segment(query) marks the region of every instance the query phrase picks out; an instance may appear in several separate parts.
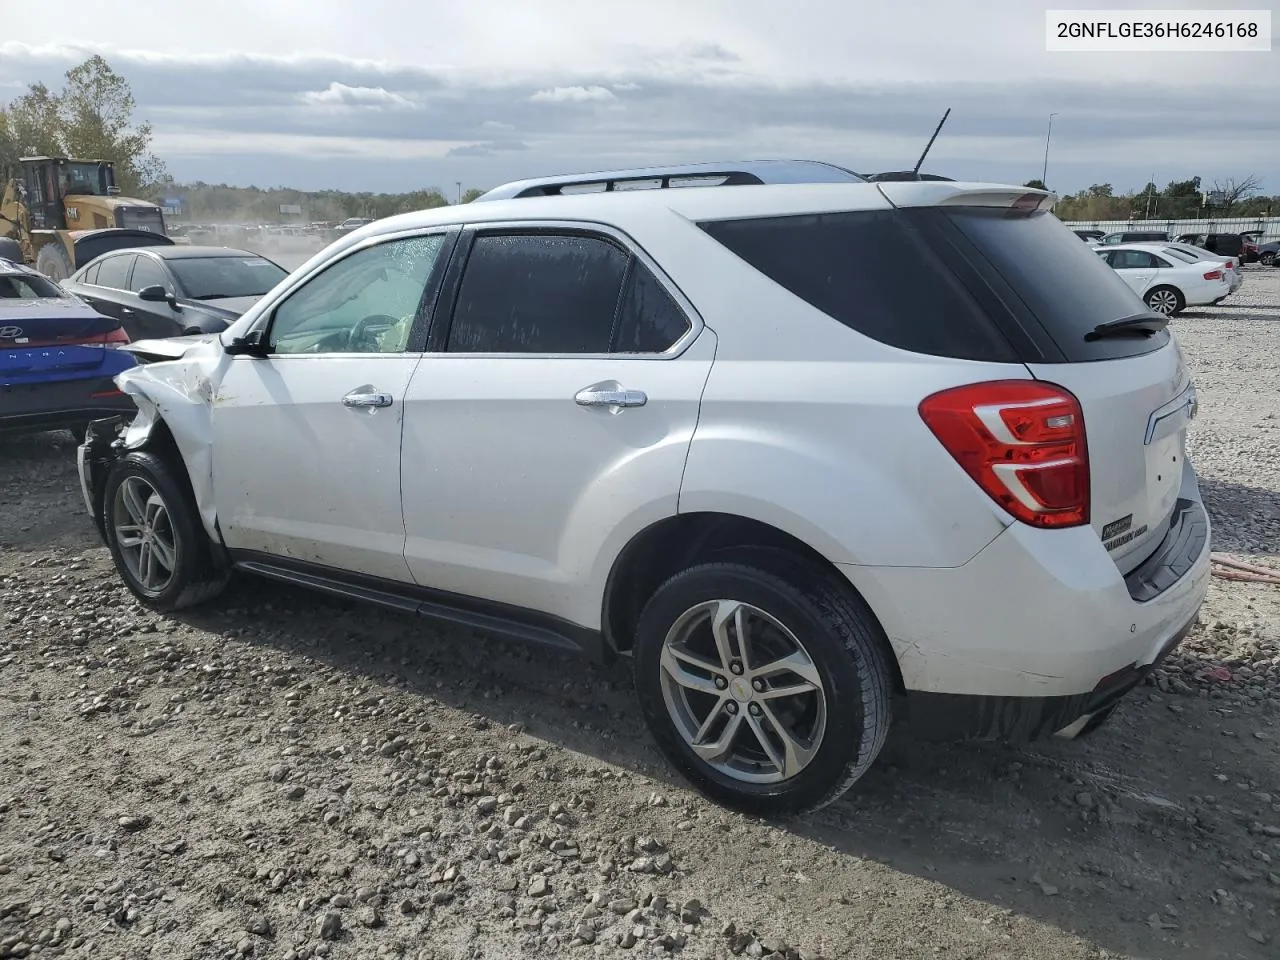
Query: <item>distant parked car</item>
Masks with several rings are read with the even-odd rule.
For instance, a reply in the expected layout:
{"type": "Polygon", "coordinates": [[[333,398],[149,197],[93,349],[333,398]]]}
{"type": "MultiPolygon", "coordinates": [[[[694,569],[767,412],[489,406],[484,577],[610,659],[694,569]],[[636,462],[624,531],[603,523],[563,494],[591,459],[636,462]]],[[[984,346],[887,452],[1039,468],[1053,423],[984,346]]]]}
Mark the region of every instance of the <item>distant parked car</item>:
{"type": "Polygon", "coordinates": [[[1175,257],[1181,256],[1187,262],[1200,261],[1221,263],[1227,271],[1232,294],[1242,285],[1244,277],[1240,261],[1236,258],[1222,256],[1193,245],[1176,242],[1171,242],[1163,246],[1164,251],[1175,257]]]}
{"type": "Polygon", "coordinates": [[[1093,229],[1077,229],[1072,231],[1085,242],[1096,243],[1100,242],[1105,235],[1104,231],[1093,229]]]}
{"type": "Polygon", "coordinates": [[[1199,262],[1188,263],[1168,254],[1162,244],[1127,244],[1121,246],[1095,247],[1096,251],[1141,298],[1151,311],[1167,316],[1176,315],[1188,306],[1200,306],[1216,304],[1230,294],[1230,280],[1221,264],[1199,262]]]}
{"type": "Polygon", "coordinates": [[[104,316],[32,268],[0,258],[0,432],[6,433],[68,428],[82,440],[88,421],[121,413],[136,413],[136,405],[115,385],[113,377],[136,364],[134,357],[116,348],[130,341],[118,320],[104,316]]]}
{"type": "Polygon", "coordinates": [[[1234,257],[1244,261],[1246,249],[1244,238],[1240,234],[1234,233],[1201,233],[1180,235],[1176,240],[1203,248],[1213,253],[1224,256],[1234,257]]]}
{"type": "Polygon", "coordinates": [[[1130,230],[1128,231],[1118,231],[1104,235],[1098,242],[1107,245],[1134,243],[1146,243],[1150,242],[1159,243],[1167,242],[1170,238],[1168,231],[1150,231],[1130,230]]]}
{"type": "Polygon", "coordinates": [[[1272,266],[1280,265],[1280,240],[1264,242],[1258,243],[1258,250],[1259,260],[1263,265],[1272,266]]]}
{"type": "Polygon", "coordinates": [[[121,321],[133,340],[220,332],[284,278],[289,271],[263,256],[241,249],[192,245],[157,248],[130,248],[100,256],[63,282],[63,287],[102,312],[121,321]]]}

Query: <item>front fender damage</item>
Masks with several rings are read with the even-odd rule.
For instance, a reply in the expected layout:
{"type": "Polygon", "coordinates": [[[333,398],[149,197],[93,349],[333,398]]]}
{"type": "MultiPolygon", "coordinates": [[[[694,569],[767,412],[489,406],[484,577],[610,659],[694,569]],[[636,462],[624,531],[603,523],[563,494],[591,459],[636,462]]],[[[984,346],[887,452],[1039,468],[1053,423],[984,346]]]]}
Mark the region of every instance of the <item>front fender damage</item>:
{"type": "Polygon", "coordinates": [[[161,425],[166,428],[185,466],[202,524],[213,541],[220,542],[212,486],[212,410],[213,384],[222,358],[213,341],[200,341],[177,360],[149,363],[131,368],[116,376],[115,383],[137,405],[138,413],[124,429],[114,445],[119,455],[152,444],[161,425]]]}

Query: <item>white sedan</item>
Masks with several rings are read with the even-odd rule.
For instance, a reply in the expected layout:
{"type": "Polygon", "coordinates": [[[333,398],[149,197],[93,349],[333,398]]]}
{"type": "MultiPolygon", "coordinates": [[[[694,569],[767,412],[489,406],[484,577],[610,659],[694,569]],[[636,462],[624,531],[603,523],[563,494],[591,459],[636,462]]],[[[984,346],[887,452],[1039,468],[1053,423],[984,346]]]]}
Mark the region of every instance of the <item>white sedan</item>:
{"type": "Polygon", "coordinates": [[[1189,244],[1173,242],[1163,245],[1164,251],[1174,256],[1181,254],[1186,262],[1201,261],[1222,263],[1223,267],[1227,271],[1231,293],[1235,293],[1243,283],[1244,278],[1241,261],[1237,258],[1212,253],[1205,249],[1189,244]]]}
{"type": "Polygon", "coordinates": [[[1228,272],[1221,263],[1200,260],[1188,262],[1167,252],[1168,243],[1133,243],[1094,247],[1095,252],[1109,264],[1134,292],[1138,294],[1152,311],[1168,316],[1176,315],[1188,306],[1200,306],[1216,304],[1232,292],[1228,272]]]}

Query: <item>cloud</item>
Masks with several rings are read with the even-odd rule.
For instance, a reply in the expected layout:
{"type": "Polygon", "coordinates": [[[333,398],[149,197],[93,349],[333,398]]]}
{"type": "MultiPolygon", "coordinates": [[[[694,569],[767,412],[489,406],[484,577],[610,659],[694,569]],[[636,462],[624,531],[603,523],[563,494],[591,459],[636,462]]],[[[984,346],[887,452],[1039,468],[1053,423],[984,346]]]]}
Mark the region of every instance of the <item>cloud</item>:
{"type": "Polygon", "coordinates": [[[389,91],[382,87],[352,86],[333,80],[323,91],[307,91],[302,94],[302,98],[306,103],[324,106],[355,107],[379,109],[414,109],[414,103],[403,95],[389,91]]]}
{"type": "MultiPolygon", "coordinates": [[[[1011,83],[994,80],[906,81],[830,74],[807,80],[755,69],[750,37],[736,35],[722,46],[684,42],[618,54],[616,62],[590,70],[578,64],[503,71],[424,56],[408,63],[312,52],[283,55],[237,52],[185,54],[111,50],[105,55],[134,88],[138,117],[153,124],[155,149],[178,179],[296,185],[302,189],[405,190],[442,182],[483,186],[523,177],[660,163],[788,156],[828,160],[863,172],[911,167],[946,106],[954,109],[924,168],[933,173],[1021,182],[1041,174],[1047,113],[1055,111],[1049,184],[1064,192],[1107,180],[1120,189],[1188,177],[1262,176],[1267,192],[1280,192],[1280,156],[1275,149],[1274,98],[1262,84],[1219,86],[1204,76],[1189,84],[1180,73],[1131,85],[1083,72],[1074,80],[1026,75],[1011,83]]],[[[31,81],[60,85],[63,73],[89,52],[82,46],[32,46],[0,42],[0,100],[31,81]]]]}
{"type": "Polygon", "coordinates": [[[616,100],[615,94],[605,87],[598,85],[589,86],[562,86],[537,91],[529,99],[534,102],[569,103],[592,102],[607,102],[616,100]]]}
{"type": "Polygon", "coordinates": [[[519,141],[493,141],[495,142],[475,143],[451,148],[446,153],[446,157],[483,157],[508,152],[529,150],[529,145],[519,141]]]}

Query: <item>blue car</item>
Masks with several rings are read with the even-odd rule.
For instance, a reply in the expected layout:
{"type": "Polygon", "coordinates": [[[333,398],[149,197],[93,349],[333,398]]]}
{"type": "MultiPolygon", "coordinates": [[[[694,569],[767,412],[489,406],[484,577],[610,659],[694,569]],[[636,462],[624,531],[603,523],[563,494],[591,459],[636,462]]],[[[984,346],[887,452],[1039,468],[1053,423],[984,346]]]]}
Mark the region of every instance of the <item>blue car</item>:
{"type": "Polygon", "coordinates": [[[113,377],[136,363],[134,356],[117,348],[130,341],[119,320],[103,315],[32,268],[0,258],[0,433],[69,429],[81,438],[89,420],[137,411],[131,399],[116,387],[113,377]]]}

